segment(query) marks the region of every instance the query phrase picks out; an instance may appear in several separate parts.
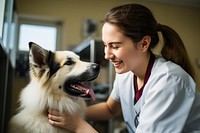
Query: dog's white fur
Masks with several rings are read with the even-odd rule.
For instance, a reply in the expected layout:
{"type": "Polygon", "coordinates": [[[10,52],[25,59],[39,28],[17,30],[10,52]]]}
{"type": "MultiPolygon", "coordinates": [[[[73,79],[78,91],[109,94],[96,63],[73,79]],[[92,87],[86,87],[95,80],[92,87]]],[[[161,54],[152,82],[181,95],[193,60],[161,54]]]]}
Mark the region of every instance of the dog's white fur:
{"type": "Polygon", "coordinates": [[[62,112],[67,110],[72,116],[78,114],[84,117],[85,103],[82,98],[69,95],[69,94],[64,92],[64,85],[65,81],[72,77],[77,76],[85,72],[90,68],[93,63],[85,62],[81,61],[77,55],[70,51],[57,51],[53,53],[54,57],[53,61],[59,66],[59,69],[50,76],[50,68],[47,64],[48,62],[47,60],[49,55],[48,51],[33,43],[35,45],[30,48],[30,55],[29,59],[30,65],[30,78],[31,78],[30,82],[22,91],[19,100],[20,104],[19,111],[16,115],[12,117],[9,124],[8,131],[10,133],[66,133],[66,131],[60,128],[55,127],[49,124],[47,114],[48,116],[48,108],[54,109],[58,110],[62,112]],[[74,60],[72,66],[69,61],[66,65],[67,59],[74,60]]]}

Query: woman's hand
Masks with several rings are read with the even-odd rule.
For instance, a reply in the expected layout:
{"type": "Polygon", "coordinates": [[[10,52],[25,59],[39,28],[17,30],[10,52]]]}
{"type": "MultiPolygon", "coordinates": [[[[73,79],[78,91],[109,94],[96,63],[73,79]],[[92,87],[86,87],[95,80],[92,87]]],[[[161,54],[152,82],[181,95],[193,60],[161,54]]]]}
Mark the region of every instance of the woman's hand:
{"type": "Polygon", "coordinates": [[[75,122],[72,122],[73,118],[72,120],[72,116],[71,116],[66,112],[62,112],[62,113],[56,110],[50,109],[47,111],[49,112],[48,116],[49,120],[49,123],[54,126],[66,129],[69,127],[70,129],[71,127],[73,131],[74,129],[73,124],[70,124],[75,122]]]}
{"type": "Polygon", "coordinates": [[[77,114],[78,115],[74,115],[72,116],[67,112],[60,112],[56,110],[50,109],[47,111],[49,112],[48,117],[49,119],[49,123],[54,126],[62,128],[67,130],[76,132],[77,133],[97,133],[97,131],[95,131],[95,129],[90,126],[92,125],[90,125],[77,114]]]}

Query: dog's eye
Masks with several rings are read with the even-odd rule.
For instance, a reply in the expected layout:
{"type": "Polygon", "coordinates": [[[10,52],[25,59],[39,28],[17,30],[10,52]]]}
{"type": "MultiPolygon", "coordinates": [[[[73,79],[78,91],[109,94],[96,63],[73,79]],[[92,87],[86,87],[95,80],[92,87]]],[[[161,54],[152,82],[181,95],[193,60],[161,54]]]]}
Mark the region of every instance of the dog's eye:
{"type": "Polygon", "coordinates": [[[64,65],[71,65],[75,63],[73,62],[75,61],[69,60],[67,61],[66,61],[64,65]]]}

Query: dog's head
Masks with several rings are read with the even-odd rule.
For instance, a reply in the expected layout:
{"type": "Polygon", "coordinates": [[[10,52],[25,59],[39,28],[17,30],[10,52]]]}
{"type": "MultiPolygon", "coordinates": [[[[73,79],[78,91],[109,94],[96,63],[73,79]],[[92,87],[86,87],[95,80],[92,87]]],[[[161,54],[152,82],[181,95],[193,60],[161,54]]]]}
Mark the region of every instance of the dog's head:
{"type": "Polygon", "coordinates": [[[30,72],[30,76],[35,82],[35,80],[41,84],[42,88],[46,88],[48,91],[57,90],[62,90],[68,94],[72,96],[75,96],[85,98],[90,98],[94,99],[96,97],[95,96],[92,90],[83,86],[82,82],[88,82],[93,80],[96,79],[100,71],[100,67],[99,65],[94,63],[81,61],[78,55],[71,51],[57,51],[53,52],[46,50],[38,45],[30,41],[29,46],[30,49],[29,54],[30,72]]]}

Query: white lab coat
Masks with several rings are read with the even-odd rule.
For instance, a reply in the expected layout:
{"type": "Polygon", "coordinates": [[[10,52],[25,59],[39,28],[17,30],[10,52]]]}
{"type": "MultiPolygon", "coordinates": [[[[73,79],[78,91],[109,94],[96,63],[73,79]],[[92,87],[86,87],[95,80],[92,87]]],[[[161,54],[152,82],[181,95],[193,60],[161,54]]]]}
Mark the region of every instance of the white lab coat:
{"type": "Polygon", "coordinates": [[[134,98],[135,96],[133,78],[134,73],[129,72],[122,74],[116,74],[116,77],[111,95],[113,99],[121,103],[123,116],[128,130],[131,133],[179,133],[186,132],[184,133],[196,132],[194,133],[200,132],[200,96],[196,88],[196,85],[191,77],[179,66],[169,61],[165,61],[162,57],[157,57],[153,66],[149,79],[144,88],[143,93],[141,97],[138,102],[134,106],[134,98]]]}

